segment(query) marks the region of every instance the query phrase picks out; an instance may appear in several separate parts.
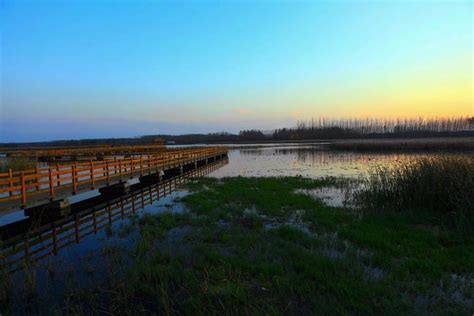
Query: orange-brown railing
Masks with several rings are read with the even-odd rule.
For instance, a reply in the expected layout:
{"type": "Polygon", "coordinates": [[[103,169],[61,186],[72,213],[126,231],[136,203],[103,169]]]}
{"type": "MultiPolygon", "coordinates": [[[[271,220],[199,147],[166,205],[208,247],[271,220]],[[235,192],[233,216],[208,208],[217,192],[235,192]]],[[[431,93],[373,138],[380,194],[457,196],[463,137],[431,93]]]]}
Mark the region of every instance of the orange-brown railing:
{"type": "Polygon", "coordinates": [[[0,207],[2,202],[15,201],[21,201],[21,206],[26,207],[29,200],[37,198],[38,195],[42,194],[52,200],[56,197],[56,193],[60,190],[74,194],[80,190],[91,189],[109,184],[111,180],[120,181],[124,179],[154,173],[166,168],[179,165],[217,155],[226,153],[227,149],[219,147],[211,148],[193,148],[173,150],[151,155],[142,155],[137,158],[129,158],[110,160],[63,164],[58,164],[54,167],[38,168],[28,171],[0,173],[0,207]]]}
{"type": "Polygon", "coordinates": [[[66,218],[59,219],[49,224],[39,227],[33,224],[29,231],[8,241],[4,246],[0,246],[0,266],[4,266],[13,271],[19,269],[23,262],[27,268],[33,263],[51,255],[55,255],[62,249],[77,243],[91,234],[96,234],[101,230],[117,221],[122,220],[132,216],[137,212],[174,191],[179,187],[184,185],[194,177],[202,176],[216,170],[227,162],[224,160],[220,160],[169,179],[147,188],[133,193],[128,197],[117,199],[113,202],[99,208],[92,208],[70,216],[66,218]]]}
{"type": "Polygon", "coordinates": [[[165,144],[155,144],[151,145],[137,145],[115,146],[106,146],[84,147],[55,147],[47,148],[43,147],[17,148],[0,148],[0,152],[10,156],[40,157],[57,156],[65,156],[84,155],[84,156],[100,154],[115,154],[130,153],[137,154],[146,152],[147,153],[157,152],[165,150],[165,144]]]}

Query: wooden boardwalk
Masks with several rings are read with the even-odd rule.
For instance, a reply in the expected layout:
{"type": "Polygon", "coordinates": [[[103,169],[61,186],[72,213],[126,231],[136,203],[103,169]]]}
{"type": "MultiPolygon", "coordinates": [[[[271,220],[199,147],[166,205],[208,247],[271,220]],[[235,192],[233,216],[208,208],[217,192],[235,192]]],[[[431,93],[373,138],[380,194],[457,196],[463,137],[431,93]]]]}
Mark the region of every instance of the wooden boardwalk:
{"type": "Polygon", "coordinates": [[[207,148],[191,148],[175,150],[169,150],[154,154],[143,155],[128,158],[100,161],[78,162],[57,165],[53,167],[39,168],[28,171],[0,173],[0,211],[4,210],[29,207],[55,200],[96,188],[101,188],[133,178],[161,172],[170,169],[209,159],[227,156],[227,149],[220,147],[209,147],[207,148]]]}
{"type": "Polygon", "coordinates": [[[32,263],[40,261],[48,256],[58,254],[60,250],[74,244],[80,243],[84,238],[97,233],[116,222],[132,216],[154,202],[169,194],[192,179],[209,173],[221,167],[227,163],[227,158],[222,158],[175,176],[171,176],[151,185],[137,184],[133,185],[129,193],[111,198],[105,197],[93,197],[90,202],[78,202],[71,205],[71,214],[65,217],[50,220],[46,218],[35,219],[29,218],[4,226],[0,226],[0,242],[4,244],[0,248],[0,261],[12,272],[26,267],[30,267],[32,263]]]}
{"type": "Polygon", "coordinates": [[[8,157],[20,157],[35,158],[43,161],[60,160],[69,159],[73,160],[80,159],[96,159],[104,156],[119,155],[128,155],[151,154],[166,151],[164,144],[152,144],[150,145],[139,145],[117,146],[104,146],[82,147],[53,147],[47,148],[43,147],[13,148],[0,148],[0,154],[3,154],[8,157]]]}

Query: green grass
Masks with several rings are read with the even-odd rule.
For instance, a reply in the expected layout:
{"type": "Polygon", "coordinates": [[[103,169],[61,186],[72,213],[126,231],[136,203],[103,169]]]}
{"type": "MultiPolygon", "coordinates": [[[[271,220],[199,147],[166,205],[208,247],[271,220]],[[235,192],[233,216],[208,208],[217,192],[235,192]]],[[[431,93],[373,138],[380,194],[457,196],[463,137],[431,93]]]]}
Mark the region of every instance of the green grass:
{"type": "Polygon", "coordinates": [[[458,232],[424,224],[419,217],[410,217],[397,213],[374,213],[362,214],[339,208],[331,208],[309,196],[293,192],[298,188],[314,188],[336,184],[335,179],[313,180],[298,178],[238,178],[220,180],[206,179],[190,184],[191,194],[183,199],[190,211],[183,214],[146,215],[137,222],[140,234],[137,244],[127,255],[132,259],[129,265],[115,259],[110,268],[112,278],[97,288],[78,291],[61,310],[71,312],[84,313],[101,310],[116,313],[143,313],[155,311],[164,314],[379,314],[472,314],[473,307],[468,300],[474,296],[474,243],[472,239],[458,238],[458,232]]]}

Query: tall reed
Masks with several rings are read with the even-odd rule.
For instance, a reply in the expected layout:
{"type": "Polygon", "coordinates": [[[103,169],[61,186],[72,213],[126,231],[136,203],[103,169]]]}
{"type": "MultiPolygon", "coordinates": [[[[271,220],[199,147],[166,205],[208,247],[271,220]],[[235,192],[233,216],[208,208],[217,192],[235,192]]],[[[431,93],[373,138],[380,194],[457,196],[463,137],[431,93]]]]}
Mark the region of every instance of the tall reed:
{"type": "Polygon", "coordinates": [[[428,158],[422,158],[412,161],[402,162],[389,166],[379,166],[370,171],[368,177],[363,182],[361,189],[356,193],[355,202],[363,207],[377,211],[421,212],[434,215],[443,220],[443,223],[471,230],[474,224],[474,157],[470,155],[459,155],[455,156],[440,156],[428,158]]]}

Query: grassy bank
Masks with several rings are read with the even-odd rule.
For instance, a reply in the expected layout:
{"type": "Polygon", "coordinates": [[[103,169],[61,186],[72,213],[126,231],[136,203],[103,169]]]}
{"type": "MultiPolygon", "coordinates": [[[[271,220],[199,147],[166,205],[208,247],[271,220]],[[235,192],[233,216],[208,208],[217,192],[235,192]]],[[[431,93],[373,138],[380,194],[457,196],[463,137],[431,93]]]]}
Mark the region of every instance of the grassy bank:
{"type": "Polygon", "coordinates": [[[357,212],[349,209],[328,207],[320,201],[298,189],[310,190],[338,184],[334,179],[314,180],[299,178],[231,178],[223,180],[203,179],[188,186],[193,192],[182,201],[188,206],[188,212],[173,214],[147,215],[115,234],[125,235],[134,230],[138,231],[137,243],[132,249],[109,252],[103,263],[109,265],[107,280],[96,287],[68,291],[64,302],[57,307],[57,311],[81,313],[95,312],[130,313],[157,311],[164,314],[375,314],[383,313],[394,314],[406,313],[441,314],[450,313],[471,315],[474,309],[474,245],[473,239],[458,238],[456,231],[423,224],[423,219],[397,213],[357,212]]]}

